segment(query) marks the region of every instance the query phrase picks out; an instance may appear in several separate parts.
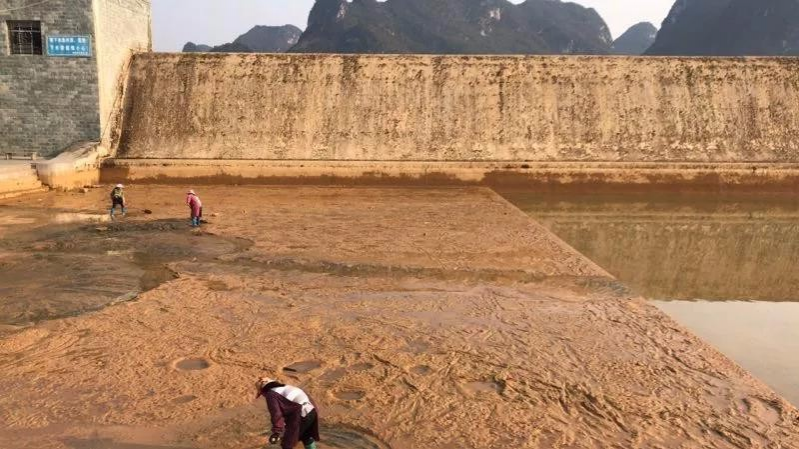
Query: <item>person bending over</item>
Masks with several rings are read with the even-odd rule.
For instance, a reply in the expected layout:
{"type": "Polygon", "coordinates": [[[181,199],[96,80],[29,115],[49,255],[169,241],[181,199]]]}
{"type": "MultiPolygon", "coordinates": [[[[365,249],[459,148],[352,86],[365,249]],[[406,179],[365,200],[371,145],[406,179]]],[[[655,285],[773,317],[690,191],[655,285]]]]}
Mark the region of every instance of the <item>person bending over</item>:
{"type": "Polygon", "coordinates": [[[124,186],[121,184],[117,184],[110,194],[110,198],[112,203],[110,210],[110,215],[112,219],[114,218],[115,210],[119,205],[123,217],[127,216],[126,215],[126,202],[124,194],[124,186]]]}
{"type": "Polygon", "coordinates": [[[191,223],[192,227],[199,227],[201,223],[202,215],[202,202],[196,194],[194,190],[189,190],[187,194],[186,203],[190,209],[191,219],[191,223]]]}
{"type": "Polygon", "coordinates": [[[263,377],[256,382],[257,398],[263,396],[266,401],[271,418],[272,428],[269,443],[273,445],[281,444],[282,449],[292,449],[301,441],[306,449],[317,449],[316,442],[320,440],[319,435],[319,420],[316,407],[311,399],[304,391],[297,387],[284,384],[274,379],[263,377]]]}

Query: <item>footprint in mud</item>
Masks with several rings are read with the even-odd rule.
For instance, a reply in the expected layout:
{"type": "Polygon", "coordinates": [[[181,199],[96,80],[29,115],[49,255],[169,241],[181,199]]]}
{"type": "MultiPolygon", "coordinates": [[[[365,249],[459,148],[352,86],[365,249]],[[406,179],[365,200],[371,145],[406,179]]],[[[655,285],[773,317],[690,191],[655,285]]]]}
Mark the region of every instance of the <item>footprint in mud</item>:
{"type": "Polygon", "coordinates": [[[495,394],[501,394],[503,390],[503,386],[496,382],[492,381],[477,381],[468,383],[464,386],[466,391],[475,395],[481,395],[494,393],[495,394]]]}
{"type": "Polygon", "coordinates": [[[175,369],[182,371],[199,371],[204,370],[210,368],[211,364],[206,360],[202,358],[187,358],[176,361],[174,364],[175,369]]]}
{"type": "Polygon", "coordinates": [[[334,395],[337,399],[348,402],[361,400],[366,396],[366,392],[359,390],[345,390],[339,391],[334,393],[334,395]]]}
{"type": "Polygon", "coordinates": [[[366,362],[362,362],[354,365],[349,368],[352,371],[356,372],[367,371],[375,367],[374,366],[374,365],[370,363],[366,362]]]}
{"type": "Polygon", "coordinates": [[[340,367],[331,369],[322,374],[319,378],[320,382],[328,384],[337,382],[351,372],[355,373],[360,372],[368,371],[374,368],[374,364],[367,362],[361,362],[348,367],[340,367]]]}
{"type": "Polygon", "coordinates": [[[769,425],[774,425],[779,422],[782,415],[781,409],[779,405],[757,397],[749,397],[736,400],[740,412],[755,418],[760,421],[769,425]]]}
{"type": "Polygon", "coordinates": [[[321,361],[315,360],[310,360],[306,361],[297,362],[291,365],[284,367],[283,370],[288,373],[304,374],[315,370],[321,368],[323,364],[321,361]]]}
{"type": "Polygon", "coordinates": [[[420,366],[411,367],[410,372],[416,375],[422,376],[426,376],[432,373],[432,368],[426,365],[418,365],[420,366]]]}
{"type": "Polygon", "coordinates": [[[336,382],[341,379],[347,374],[347,370],[344,368],[336,368],[331,370],[327,371],[319,377],[319,380],[324,383],[332,383],[336,382]]]}
{"type": "Polygon", "coordinates": [[[320,430],[324,447],[330,448],[347,449],[390,449],[390,446],[371,435],[367,434],[367,432],[341,425],[323,425],[320,430]]]}
{"type": "Polygon", "coordinates": [[[185,395],[173,399],[172,402],[175,404],[186,404],[198,399],[197,396],[191,395],[185,395]]]}
{"type": "Polygon", "coordinates": [[[416,340],[414,341],[408,342],[407,347],[408,347],[408,351],[414,354],[421,354],[429,352],[431,345],[430,343],[420,340],[416,340]]]}
{"type": "Polygon", "coordinates": [[[233,289],[227,285],[224,281],[215,280],[211,280],[206,283],[207,286],[209,290],[214,291],[220,292],[221,291],[230,291],[233,289]]]}

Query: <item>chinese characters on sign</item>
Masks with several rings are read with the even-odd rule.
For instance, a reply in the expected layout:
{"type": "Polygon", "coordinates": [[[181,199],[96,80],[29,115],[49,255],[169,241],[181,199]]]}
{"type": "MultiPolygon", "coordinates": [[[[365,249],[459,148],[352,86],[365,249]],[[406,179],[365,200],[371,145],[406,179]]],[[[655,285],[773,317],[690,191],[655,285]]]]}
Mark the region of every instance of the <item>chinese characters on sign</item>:
{"type": "Polygon", "coordinates": [[[47,52],[49,56],[72,57],[89,57],[92,55],[91,40],[91,36],[47,36],[47,52]]]}

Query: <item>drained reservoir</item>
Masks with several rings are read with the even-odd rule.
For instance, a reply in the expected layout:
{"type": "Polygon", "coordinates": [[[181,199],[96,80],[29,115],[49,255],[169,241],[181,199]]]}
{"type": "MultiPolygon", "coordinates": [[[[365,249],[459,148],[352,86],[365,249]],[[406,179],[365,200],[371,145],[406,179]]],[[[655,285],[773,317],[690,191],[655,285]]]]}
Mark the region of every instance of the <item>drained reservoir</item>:
{"type": "Polygon", "coordinates": [[[799,258],[799,202],[794,196],[775,194],[647,193],[610,194],[606,193],[547,193],[515,191],[502,193],[506,198],[531,215],[560,237],[666,312],[768,384],[794,404],[799,404],[799,355],[799,274],[796,269],[799,258]]]}

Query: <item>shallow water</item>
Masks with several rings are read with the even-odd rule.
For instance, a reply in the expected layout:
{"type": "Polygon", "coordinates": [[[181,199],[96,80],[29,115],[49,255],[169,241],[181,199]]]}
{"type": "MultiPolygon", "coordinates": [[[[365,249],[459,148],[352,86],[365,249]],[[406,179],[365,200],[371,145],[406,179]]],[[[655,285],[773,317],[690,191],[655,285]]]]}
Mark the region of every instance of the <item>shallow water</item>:
{"type": "Polygon", "coordinates": [[[34,211],[7,207],[0,210],[0,223],[4,224],[5,235],[0,240],[0,326],[22,326],[46,320],[77,315],[121,302],[133,300],[140,294],[175,278],[168,264],[181,261],[207,260],[243,249],[247,243],[205,234],[192,232],[182,220],[141,222],[125,221],[109,223],[105,216],[86,214],[56,214],[52,216],[37,216],[34,211]],[[35,223],[20,222],[20,217],[30,219],[35,223]]]}
{"type": "Polygon", "coordinates": [[[546,226],[557,235],[645,297],[656,300],[656,304],[682,324],[729,356],[795,404],[799,405],[799,320],[799,198],[789,195],[688,193],[568,194],[505,192],[504,196],[546,226]]]}
{"type": "Polygon", "coordinates": [[[739,363],[757,377],[763,380],[794,404],[799,405],[799,336],[799,303],[739,302],[719,302],[657,301],[658,306],[702,338],[713,343],[716,347],[739,363]]]}

